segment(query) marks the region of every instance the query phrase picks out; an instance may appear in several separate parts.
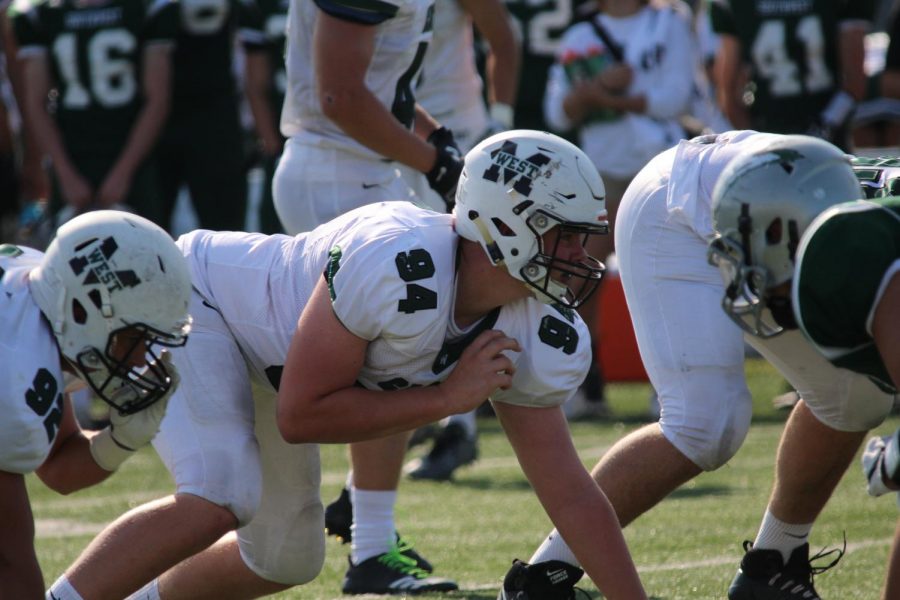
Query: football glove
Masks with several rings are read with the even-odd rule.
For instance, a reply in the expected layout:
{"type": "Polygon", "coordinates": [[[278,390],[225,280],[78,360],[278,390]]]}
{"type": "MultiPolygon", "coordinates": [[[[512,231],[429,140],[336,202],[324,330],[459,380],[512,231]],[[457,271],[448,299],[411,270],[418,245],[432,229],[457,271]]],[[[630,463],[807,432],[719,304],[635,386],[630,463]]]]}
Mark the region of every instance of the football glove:
{"type": "Polygon", "coordinates": [[[864,475],[867,480],[867,490],[870,495],[876,497],[896,490],[900,482],[900,429],[889,436],[873,437],[867,443],[862,458],[862,464],[864,475]],[[896,487],[892,488],[888,487],[889,483],[896,487]]]}
{"type": "Polygon", "coordinates": [[[425,174],[430,187],[440,196],[446,205],[448,212],[452,211],[455,201],[455,196],[458,179],[462,171],[463,163],[462,154],[457,145],[450,130],[442,126],[432,132],[426,140],[437,149],[437,157],[432,169],[425,174]]]}
{"type": "Polygon", "coordinates": [[[90,438],[90,451],[96,463],[105,470],[114,471],[137,450],[151,442],[157,433],[166,410],[168,401],[180,382],[180,378],[171,357],[171,353],[163,349],[158,360],[165,361],[165,368],[171,380],[168,392],[157,401],[144,409],[132,414],[123,414],[113,408],[110,417],[110,425],[94,436],[90,438]]]}

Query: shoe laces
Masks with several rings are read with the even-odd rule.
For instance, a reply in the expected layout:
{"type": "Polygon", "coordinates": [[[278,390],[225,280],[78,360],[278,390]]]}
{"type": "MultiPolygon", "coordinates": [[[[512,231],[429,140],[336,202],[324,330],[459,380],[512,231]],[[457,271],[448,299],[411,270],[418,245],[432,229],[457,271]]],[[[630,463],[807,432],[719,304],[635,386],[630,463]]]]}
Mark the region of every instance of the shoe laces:
{"type": "Polygon", "coordinates": [[[843,532],[843,541],[842,548],[834,548],[827,551],[824,547],[816,554],[809,558],[810,567],[811,571],[811,575],[818,575],[836,566],[845,554],[847,542],[846,537],[846,532],[843,532]],[[836,557],[825,565],[812,565],[813,561],[820,559],[826,559],[830,556],[836,554],[836,557]]]}
{"type": "Polygon", "coordinates": [[[429,573],[419,567],[417,561],[403,553],[413,549],[412,543],[407,540],[402,538],[398,538],[394,545],[385,553],[378,557],[378,561],[391,569],[416,578],[421,579],[428,577],[429,573]]]}

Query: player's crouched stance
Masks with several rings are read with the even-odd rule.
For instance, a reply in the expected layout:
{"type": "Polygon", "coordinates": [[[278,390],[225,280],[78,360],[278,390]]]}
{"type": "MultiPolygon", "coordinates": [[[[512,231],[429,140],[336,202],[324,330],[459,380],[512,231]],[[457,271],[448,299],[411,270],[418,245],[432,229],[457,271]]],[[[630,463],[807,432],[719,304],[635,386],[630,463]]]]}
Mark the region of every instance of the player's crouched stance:
{"type": "MultiPolygon", "coordinates": [[[[139,598],[256,597],[309,581],[317,575],[325,558],[318,443],[346,443],[412,430],[448,415],[470,411],[490,397],[526,475],[551,519],[571,542],[586,571],[607,598],[646,599],[610,502],[579,461],[560,407],[584,378],[591,356],[587,328],[574,311],[595,288],[604,267],[584,251],[585,237],[607,232],[603,182],[583,152],[558,137],[541,132],[512,131],[487,139],[467,154],[453,215],[431,212],[401,201],[364,206],[297,237],[197,230],[178,240],[194,276],[192,342],[174,356],[182,379],[154,445],[176,481],[176,494],[130,511],[98,536],[63,578],[85,599],[126,597],[143,585],[139,598]]],[[[451,588],[404,558],[401,546],[363,560],[378,577],[384,593],[411,594],[451,588]]],[[[61,600],[79,596],[55,594],[61,600]]]]}
{"type": "Polygon", "coordinates": [[[40,598],[45,587],[33,547],[34,525],[23,476],[34,471],[51,489],[66,494],[103,481],[139,448],[147,444],[156,433],[177,379],[169,354],[159,346],[179,346],[185,343],[190,323],[187,310],[190,292],[190,279],[186,261],[166,232],[143,218],[121,212],[99,211],[79,216],[62,226],[44,255],[34,249],[0,244],[0,402],[4,416],[0,423],[0,594],[5,598],[40,598]],[[111,407],[111,425],[97,433],[80,430],[65,392],[85,383],[111,407]]]}

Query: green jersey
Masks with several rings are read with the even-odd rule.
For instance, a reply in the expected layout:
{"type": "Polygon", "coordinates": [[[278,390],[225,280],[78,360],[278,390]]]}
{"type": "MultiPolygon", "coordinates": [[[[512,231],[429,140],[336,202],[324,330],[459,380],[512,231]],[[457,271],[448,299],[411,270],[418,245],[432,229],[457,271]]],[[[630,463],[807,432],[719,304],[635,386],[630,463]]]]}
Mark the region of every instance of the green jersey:
{"type": "Polygon", "coordinates": [[[874,10],[873,0],[713,0],[710,6],[710,18],[715,32],[737,37],[741,45],[743,62],[751,67],[752,103],[749,108],[753,129],[777,133],[805,133],[840,86],[838,48],[840,24],[850,21],[871,21],[874,10]]]}
{"type": "Polygon", "coordinates": [[[172,43],[177,29],[177,4],[168,0],[111,0],[104,2],[77,2],[73,0],[18,0],[11,9],[10,15],[21,58],[41,54],[47,55],[54,83],[55,119],[67,150],[71,155],[113,159],[120,154],[142,105],[141,79],[143,50],[150,44],[172,43]]]}
{"type": "Polygon", "coordinates": [[[225,97],[232,97],[237,101],[237,88],[233,71],[235,38],[249,50],[257,50],[264,42],[259,12],[253,0],[179,0],[180,14],[180,23],[174,56],[173,93],[173,112],[190,111],[225,97]]]}
{"type": "Polygon", "coordinates": [[[543,113],[543,99],[546,88],[548,71],[553,63],[559,42],[566,29],[579,18],[578,9],[589,0],[505,0],[506,7],[513,18],[513,23],[519,31],[522,47],[521,73],[514,116],[514,127],[521,128],[548,130],[543,113]]]}
{"type": "Polygon", "coordinates": [[[802,237],[798,252],[793,289],[794,307],[800,327],[808,338],[823,355],[836,366],[867,375],[884,390],[896,394],[896,382],[892,382],[871,335],[871,320],[884,286],[900,268],[900,196],[843,203],[830,208],[816,219],[802,237]]]}

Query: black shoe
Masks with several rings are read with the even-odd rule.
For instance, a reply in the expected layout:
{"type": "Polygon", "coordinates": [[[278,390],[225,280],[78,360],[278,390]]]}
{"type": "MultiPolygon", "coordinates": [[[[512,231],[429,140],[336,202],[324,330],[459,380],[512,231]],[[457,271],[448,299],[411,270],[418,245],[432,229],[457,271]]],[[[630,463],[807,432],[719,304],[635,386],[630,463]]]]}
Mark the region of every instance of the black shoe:
{"type": "Polygon", "coordinates": [[[344,544],[349,543],[352,539],[351,527],[353,516],[353,510],[349,491],[346,487],[342,489],[338,499],[331,503],[326,507],[324,512],[325,528],[327,534],[335,536],[344,544]]]}
{"type": "Polygon", "coordinates": [[[415,560],[408,556],[407,552],[413,548],[401,540],[387,552],[367,559],[355,566],[351,560],[343,581],[342,590],[343,594],[412,594],[455,591],[459,586],[452,580],[430,576],[429,572],[418,567],[415,560]]]}
{"type": "MultiPolygon", "coordinates": [[[[325,527],[327,535],[334,535],[344,544],[352,542],[352,532],[351,528],[353,517],[353,510],[349,490],[342,488],[339,498],[325,508],[325,527]]],[[[429,561],[416,552],[411,543],[403,540],[397,531],[396,538],[398,546],[402,547],[405,555],[416,562],[417,567],[429,573],[433,572],[433,566],[429,561]]]]}
{"type": "Polygon", "coordinates": [[[457,468],[474,462],[478,455],[477,437],[468,435],[463,426],[456,423],[450,423],[439,432],[435,439],[434,445],[427,455],[419,459],[415,459],[406,465],[407,475],[413,479],[424,479],[438,481],[445,481],[451,479],[453,473],[457,468]]]}
{"type": "Polygon", "coordinates": [[[745,541],[743,545],[745,553],[738,571],[728,590],[728,600],[821,600],[813,585],[813,576],[829,569],[835,565],[843,555],[844,550],[836,549],[826,552],[821,552],[809,558],[809,544],[804,544],[795,549],[785,564],[780,551],[767,549],[753,549],[751,541],[745,541]],[[810,563],[814,560],[836,552],[837,556],[830,564],[817,568],[810,563]]]}
{"type": "Polygon", "coordinates": [[[498,600],[574,600],[576,590],[585,593],[574,586],[584,574],[582,569],[561,561],[554,560],[542,562],[530,565],[515,558],[512,566],[505,576],[502,587],[498,596],[498,600]]]}

